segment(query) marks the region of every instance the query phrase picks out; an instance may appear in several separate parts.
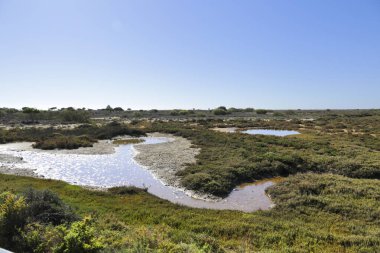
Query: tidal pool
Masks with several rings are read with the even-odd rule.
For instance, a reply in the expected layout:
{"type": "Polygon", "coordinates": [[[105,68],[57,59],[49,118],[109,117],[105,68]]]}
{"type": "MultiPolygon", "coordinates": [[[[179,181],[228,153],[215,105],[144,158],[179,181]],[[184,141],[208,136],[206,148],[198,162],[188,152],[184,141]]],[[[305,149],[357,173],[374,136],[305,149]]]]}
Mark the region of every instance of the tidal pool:
{"type": "MultiPolygon", "coordinates": [[[[166,185],[158,179],[146,168],[137,163],[134,159],[136,152],[133,147],[133,144],[121,145],[115,148],[115,153],[111,154],[94,155],[82,154],[60,154],[48,152],[34,151],[27,151],[17,150],[14,145],[0,145],[0,154],[10,155],[22,158],[23,163],[0,161],[0,167],[3,166],[25,169],[33,169],[35,173],[46,178],[61,180],[73,184],[85,186],[100,187],[129,186],[144,187],[148,188],[148,192],[161,198],[182,205],[199,208],[220,209],[239,210],[247,212],[258,210],[268,210],[273,204],[269,197],[265,194],[265,190],[274,184],[276,180],[270,181],[264,181],[252,184],[243,185],[233,190],[229,196],[221,200],[206,200],[194,198],[190,196],[182,189],[166,185]]],[[[167,137],[145,137],[143,143],[135,145],[157,144],[170,141],[167,137]]]]}
{"type": "Polygon", "coordinates": [[[245,130],[240,132],[253,135],[268,135],[279,136],[281,137],[291,135],[300,134],[299,132],[291,130],[279,130],[261,129],[248,129],[250,130],[245,130]]]}

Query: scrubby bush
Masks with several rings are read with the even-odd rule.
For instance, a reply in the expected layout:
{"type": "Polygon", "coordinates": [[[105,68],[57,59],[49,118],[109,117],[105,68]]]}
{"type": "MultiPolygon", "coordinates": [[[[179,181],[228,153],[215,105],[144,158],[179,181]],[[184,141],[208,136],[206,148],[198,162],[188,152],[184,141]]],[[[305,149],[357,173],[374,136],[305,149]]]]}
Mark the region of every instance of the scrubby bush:
{"type": "Polygon", "coordinates": [[[264,115],[268,113],[268,110],[262,109],[257,109],[256,112],[258,114],[264,115]]]}
{"type": "Polygon", "coordinates": [[[121,112],[125,110],[121,107],[116,107],[112,110],[119,112],[121,112]]]}
{"type": "Polygon", "coordinates": [[[183,116],[191,114],[194,114],[194,111],[190,110],[174,110],[170,112],[170,115],[173,116],[183,116]]]}
{"type": "Polygon", "coordinates": [[[134,112],[133,115],[134,116],[132,117],[139,118],[143,116],[142,113],[138,112],[134,112]]]}
{"type": "Polygon", "coordinates": [[[144,192],[147,192],[148,188],[140,188],[132,186],[120,186],[118,187],[113,187],[108,189],[109,192],[113,194],[122,195],[127,195],[136,194],[144,192]]]}
{"type": "Polygon", "coordinates": [[[0,194],[0,245],[9,248],[12,246],[13,239],[20,234],[19,230],[25,225],[26,221],[26,217],[25,213],[26,205],[24,198],[16,195],[9,192],[4,192],[0,194]]]}
{"type": "Polygon", "coordinates": [[[35,148],[46,150],[61,149],[76,149],[80,147],[92,147],[94,142],[96,142],[96,140],[91,138],[87,136],[72,136],[54,135],[52,137],[37,141],[33,146],[35,148]]]}
{"type": "MultiPolygon", "coordinates": [[[[70,224],[79,219],[69,206],[64,203],[57,195],[47,190],[41,191],[35,190],[30,188],[21,195],[17,195],[10,192],[4,192],[0,194],[0,246],[19,252],[76,252],[66,250],[70,248],[65,243],[66,238],[70,238],[70,233],[75,234],[77,226],[88,228],[88,222],[84,220],[84,226],[81,222],[70,224]],[[62,249],[67,251],[58,251],[62,249]],[[56,245],[60,245],[59,249],[56,245]]],[[[98,244],[93,238],[92,231],[88,229],[84,231],[89,231],[87,236],[81,236],[77,239],[84,245],[89,245],[87,249],[99,249],[98,244]]],[[[97,252],[89,250],[80,252],[97,252]]]]}
{"type": "Polygon", "coordinates": [[[95,236],[95,229],[93,225],[92,219],[89,217],[85,217],[82,221],[74,222],[68,229],[64,227],[60,227],[64,233],[63,242],[56,246],[55,253],[95,253],[100,251],[104,246],[95,236]]]}
{"type": "Polygon", "coordinates": [[[66,205],[57,195],[49,190],[38,191],[32,188],[29,188],[24,192],[23,197],[25,198],[25,202],[27,206],[25,210],[29,222],[36,222],[46,224],[50,224],[57,225],[65,223],[70,223],[79,219],[70,206],[66,205]]]}
{"type": "Polygon", "coordinates": [[[232,107],[230,108],[228,108],[228,112],[233,113],[237,112],[241,112],[245,110],[241,109],[240,109],[232,107]]]}
{"type": "Polygon", "coordinates": [[[215,109],[214,111],[213,109],[213,114],[216,115],[226,115],[230,113],[226,110],[219,109],[215,109]]]}
{"type": "Polygon", "coordinates": [[[90,116],[88,112],[87,111],[79,110],[74,110],[66,109],[60,112],[59,111],[60,118],[65,122],[85,123],[89,122],[90,116]]]}

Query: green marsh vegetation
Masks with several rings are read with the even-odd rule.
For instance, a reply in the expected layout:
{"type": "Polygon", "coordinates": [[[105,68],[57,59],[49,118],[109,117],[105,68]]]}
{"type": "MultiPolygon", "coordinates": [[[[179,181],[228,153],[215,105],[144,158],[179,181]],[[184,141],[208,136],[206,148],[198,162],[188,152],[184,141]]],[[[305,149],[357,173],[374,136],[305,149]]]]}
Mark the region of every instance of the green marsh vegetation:
{"type": "MultiPolygon", "coordinates": [[[[80,245],[85,240],[92,250],[76,252],[100,252],[102,247],[103,252],[376,252],[380,250],[380,205],[380,181],[365,179],[354,179],[342,176],[329,174],[299,174],[289,177],[268,191],[276,205],[272,210],[249,213],[188,208],[159,199],[142,190],[117,189],[112,192],[102,192],[92,191],[58,181],[4,175],[0,175],[0,192],[10,192],[20,197],[26,189],[32,187],[39,190],[48,189],[59,196],[67,207],[63,208],[73,219],[57,226],[49,222],[29,221],[21,227],[21,235],[31,239],[25,242],[34,242],[27,247],[44,248],[53,247],[49,238],[55,238],[64,248],[72,244],[64,243],[73,241],[80,245]],[[91,214],[92,218],[91,222],[82,219],[91,214]],[[31,231],[31,226],[38,227],[38,233],[31,231]],[[79,235],[78,230],[87,232],[79,235]]],[[[4,212],[0,212],[0,224],[4,225],[4,212]]],[[[6,223],[12,227],[20,228],[18,224],[6,223]]],[[[36,252],[61,252],[52,250],[36,252]]],[[[5,202],[1,202],[2,208],[5,202]]],[[[11,244],[8,248],[13,249],[11,244]]]]}
{"type": "MultiPolygon", "coordinates": [[[[89,245],[86,252],[380,252],[380,246],[380,140],[380,110],[323,111],[315,112],[293,110],[259,115],[254,112],[232,112],[227,117],[235,113],[251,113],[258,116],[253,118],[210,118],[198,119],[190,118],[186,121],[135,121],[127,126],[115,123],[100,131],[101,126],[87,125],[69,130],[57,131],[64,136],[84,136],[99,139],[122,133],[124,128],[138,136],[148,132],[159,132],[170,133],[188,138],[196,146],[202,148],[195,164],[189,165],[179,173],[182,184],[191,189],[224,197],[238,184],[264,178],[285,176],[285,180],[267,190],[276,205],[272,210],[249,213],[188,208],[152,196],[143,189],[116,187],[107,192],[92,191],[58,181],[4,175],[0,175],[0,192],[7,192],[14,199],[25,198],[25,189],[49,190],[57,194],[72,219],[61,224],[31,220],[23,223],[9,223],[6,219],[18,213],[19,207],[27,204],[17,204],[13,209],[5,208],[3,199],[0,205],[0,226],[6,225],[17,233],[12,245],[1,242],[0,246],[12,249],[20,240],[28,243],[25,247],[34,252],[60,252],[52,246],[48,238],[57,238],[61,250],[73,245],[89,245]],[[261,128],[297,130],[301,135],[282,137],[217,132],[209,129],[215,127],[261,128]],[[11,210],[9,216],[3,210],[11,210]]],[[[54,129],[24,129],[0,130],[0,141],[6,142],[37,139],[57,134],[54,129]]]]}
{"type": "Polygon", "coordinates": [[[230,121],[226,122],[217,120],[201,121],[197,125],[178,122],[156,122],[149,124],[146,130],[171,133],[182,136],[191,140],[194,145],[201,148],[196,164],[187,166],[185,170],[178,173],[184,186],[190,189],[225,197],[235,187],[239,184],[260,179],[306,172],[327,173],[332,173],[355,178],[367,178],[380,179],[380,154],[379,150],[380,116],[376,115],[363,116],[351,115],[335,116],[332,121],[331,114],[314,121],[289,120],[278,120],[230,121]],[[223,133],[209,130],[216,126],[250,128],[288,129],[301,131],[301,135],[281,137],[258,135],[250,135],[239,133],[223,133]],[[341,129],[348,129],[346,132],[341,129]]]}

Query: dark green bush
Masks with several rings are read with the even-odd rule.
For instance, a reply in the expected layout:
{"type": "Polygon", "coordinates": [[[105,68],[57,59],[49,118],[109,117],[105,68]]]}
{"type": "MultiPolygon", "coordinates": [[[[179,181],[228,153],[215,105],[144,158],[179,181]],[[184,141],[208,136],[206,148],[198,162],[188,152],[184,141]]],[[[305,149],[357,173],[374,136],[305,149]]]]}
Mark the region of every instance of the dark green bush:
{"type": "Polygon", "coordinates": [[[128,195],[137,194],[143,192],[147,192],[148,189],[146,188],[140,188],[132,186],[121,186],[117,187],[113,187],[108,189],[109,192],[113,194],[122,195],[128,195]]]}
{"type": "Polygon", "coordinates": [[[66,109],[63,111],[59,112],[60,118],[65,122],[84,123],[85,123],[89,122],[90,116],[88,112],[81,110],[72,110],[66,109]]]}
{"type": "Polygon", "coordinates": [[[256,112],[257,114],[261,114],[264,115],[268,113],[268,110],[262,109],[257,109],[256,112]]]}
{"type": "Polygon", "coordinates": [[[231,112],[229,112],[226,110],[219,109],[215,109],[214,111],[213,109],[213,114],[216,115],[226,115],[230,113],[231,112]]]}
{"type": "Polygon", "coordinates": [[[41,140],[37,141],[33,146],[35,148],[47,150],[60,149],[76,149],[80,147],[92,147],[94,142],[96,142],[96,140],[91,138],[87,136],[68,136],[57,135],[41,140]]]}
{"type": "Polygon", "coordinates": [[[50,223],[54,225],[57,225],[65,223],[70,223],[79,219],[70,206],[66,205],[57,195],[49,190],[38,191],[32,188],[28,188],[23,194],[27,206],[25,212],[28,218],[28,222],[37,222],[46,224],[50,223]]]}

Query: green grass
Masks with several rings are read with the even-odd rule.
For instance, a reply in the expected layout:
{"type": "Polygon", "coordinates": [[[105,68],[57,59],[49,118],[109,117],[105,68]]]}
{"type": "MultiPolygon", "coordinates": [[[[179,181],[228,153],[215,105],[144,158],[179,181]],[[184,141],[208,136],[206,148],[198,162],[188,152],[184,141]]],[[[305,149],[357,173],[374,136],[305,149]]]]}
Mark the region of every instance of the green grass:
{"type": "Polygon", "coordinates": [[[143,191],[135,191],[124,195],[86,190],[60,181],[37,179],[5,175],[0,175],[0,192],[7,191],[21,192],[26,188],[49,189],[56,193],[82,216],[90,214],[97,218],[96,227],[96,236],[109,248],[129,250],[137,253],[139,248],[151,252],[160,249],[164,252],[186,252],[182,249],[195,249],[187,252],[222,252],[228,251],[235,252],[376,252],[380,250],[380,204],[380,184],[379,180],[355,179],[334,175],[300,174],[288,178],[277,186],[270,188],[269,192],[276,204],[275,208],[269,211],[262,211],[251,213],[198,209],[183,207],[155,197],[143,191]]]}
{"type": "MultiPolygon", "coordinates": [[[[205,119],[182,122],[136,121],[128,127],[118,124],[103,126],[87,125],[71,130],[57,131],[64,136],[80,136],[85,134],[96,139],[110,138],[116,135],[129,133],[137,135],[155,131],[171,133],[188,138],[196,146],[202,148],[195,164],[189,165],[179,174],[183,185],[191,189],[223,196],[229,193],[236,185],[256,179],[286,176],[285,180],[267,191],[277,205],[272,210],[249,213],[229,211],[198,209],[176,205],[151,195],[145,191],[134,188],[117,187],[108,192],[97,192],[88,190],[59,181],[0,175],[0,192],[9,191],[19,193],[30,187],[41,189],[49,189],[56,193],[82,217],[90,214],[95,218],[96,236],[106,247],[105,252],[293,252],[380,252],[380,115],[378,110],[359,111],[352,110],[315,112],[283,111],[276,116],[269,113],[260,116],[266,119],[209,120],[205,119]],[[239,133],[233,134],[216,132],[208,129],[215,127],[231,127],[299,130],[302,134],[283,138],[270,136],[252,136],[239,133]],[[301,120],[305,116],[313,117],[315,121],[301,120]]],[[[27,140],[33,141],[53,136],[58,132],[52,129],[0,130],[0,142],[27,140]]]]}

